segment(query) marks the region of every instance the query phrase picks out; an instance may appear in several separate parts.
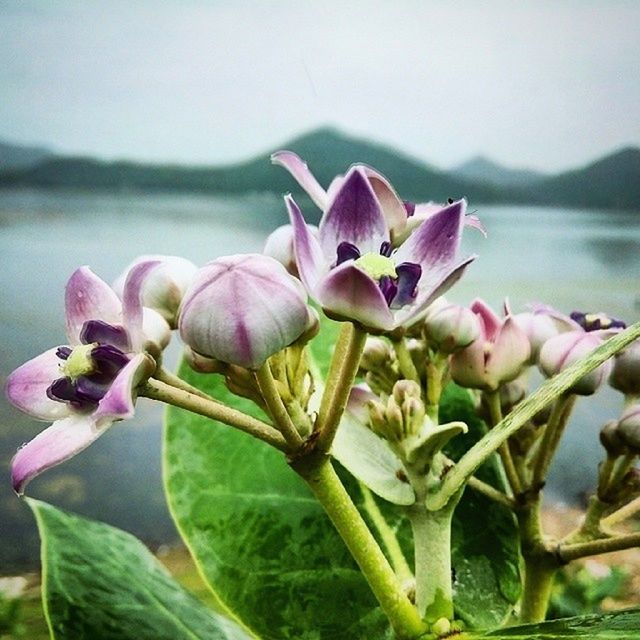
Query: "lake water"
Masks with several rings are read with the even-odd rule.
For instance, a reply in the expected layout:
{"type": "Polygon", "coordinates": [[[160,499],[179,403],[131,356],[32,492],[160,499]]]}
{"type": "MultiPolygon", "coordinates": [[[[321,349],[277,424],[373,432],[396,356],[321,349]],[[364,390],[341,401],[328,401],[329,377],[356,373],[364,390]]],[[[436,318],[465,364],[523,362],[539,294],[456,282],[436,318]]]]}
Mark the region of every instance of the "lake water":
{"type": "MultiPolygon", "coordinates": [[[[260,250],[268,231],[286,220],[281,198],[269,195],[228,198],[189,195],[89,194],[0,191],[0,382],[21,363],[53,345],[64,342],[63,291],[66,280],[76,267],[85,263],[110,282],[130,260],[143,253],[179,254],[201,264],[219,255],[260,250]]],[[[563,310],[603,310],[632,322],[639,316],[640,297],[640,214],[499,206],[480,206],[477,210],[490,235],[486,240],[472,229],[465,233],[465,250],[481,255],[448,297],[464,304],[479,295],[497,307],[506,294],[516,310],[528,302],[544,302],[563,310]]],[[[117,425],[81,455],[32,482],[30,495],[125,528],[154,546],[178,538],[165,508],[160,475],[161,411],[149,401],[140,400],[135,420],[117,425]]],[[[0,410],[0,575],[37,563],[38,538],[28,508],[9,490],[8,463],[18,445],[34,436],[43,426],[22,416],[2,399],[0,410]]],[[[600,454],[597,436],[601,424],[619,413],[621,398],[607,389],[595,397],[580,400],[553,469],[549,493],[554,498],[572,502],[592,487],[600,454]]]]}

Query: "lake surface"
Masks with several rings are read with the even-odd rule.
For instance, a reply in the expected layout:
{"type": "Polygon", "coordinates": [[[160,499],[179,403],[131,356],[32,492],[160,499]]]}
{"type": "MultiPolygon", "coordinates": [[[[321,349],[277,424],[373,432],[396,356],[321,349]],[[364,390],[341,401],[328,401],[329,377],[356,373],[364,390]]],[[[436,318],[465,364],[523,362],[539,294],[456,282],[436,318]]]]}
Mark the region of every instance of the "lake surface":
{"type": "MultiPolygon", "coordinates": [[[[268,231],[286,221],[282,199],[269,195],[229,198],[183,195],[45,193],[34,191],[0,192],[0,382],[21,362],[64,340],[63,291],[66,280],[76,267],[86,264],[107,281],[113,280],[132,258],[145,253],[179,254],[201,264],[220,255],[261,250],[268,231]]],[[[633,322],[640,314],[640,214],[499,206],[480,206],[477,210],[490,236],[486,240],[472,228],[465,233],[464,250],[481,255],[447,298],[466,304],[479,295],[497,307],[507,295],[516,310],[529,302],[544,302],[566,312],[575,309],[601,311],[633,322]]],[[[145,399],[139,402],[135,420],[116,425],[81,455],[35,480],[30,487],[30,495],[122,527],[154,545],[178,539],[164,504],[161,480],[161,410],[145,399]]],[[[27,419],[1,399],[0,411],[0,575],[37,564],[38,548],[37,534],[27,507],[11,493],[8,474],[9,462],[17,447],[45,426],[27,419]]],[[[548,493],[552,498],[573,502],[592,488],[600,452],[597,435],[601,424],[619,414],[622,397],[608,389],[594,397],[580,400],[554,467],[548,493]]],[[[169,356],[177,361],[177,348],[169,356]]]]}

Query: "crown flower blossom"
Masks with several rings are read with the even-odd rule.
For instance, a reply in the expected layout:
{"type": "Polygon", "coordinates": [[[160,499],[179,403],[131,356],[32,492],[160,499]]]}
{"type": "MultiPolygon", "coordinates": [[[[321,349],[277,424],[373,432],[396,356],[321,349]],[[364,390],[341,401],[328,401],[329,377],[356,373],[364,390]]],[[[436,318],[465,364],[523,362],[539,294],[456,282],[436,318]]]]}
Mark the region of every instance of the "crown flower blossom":
{"type": "MultiPolygon", "coordinates": [[[[334,319],[355,321],[373,332],[384,332],[415,323],[435,299],[446,291],[459,279],[475,255],[460,261],[457,256],[464,222],[466,202],[461,200],[442,208],[424,221],[397,249],[392,242],[395,233],[405,225],[409,211],[396,196],[386,179],[373,170],[356,164],[345,176],[334,180],[325,197],[320,195],[321,188],[308,171],[305,178],[308,192],[324,210],[316,239],[305,221],[299,208],[291,196],[285,198],[294,234],[294,248],[300,277],[311,297],[334,319]]],[[[291,152],[281,152],[274,155],[274,162],[281,164],[283,155],[291,152]]]]}
{"type": "Polygon", "coordinates": [[[305,292],[300,282],[286,271],[284,266],[271,257],[258,254],[245,254],[222,257],[207,264],[198,273],[183,300],[179,320],[179,331],[184,343],[198,355],[251,369],[259,369],[270,356],[280,351],[317,327],[317,314],[307,305],[305,292]]]}
{"type": "Polygon", "coordinates": [[[156,365],[150,353],[157,354],[169,343],[170,330],[165,320],[154,311],[142,307],[140,294],[146,278],[159,263],[148,261],[131,269],[124,285],[122,303],[113,290],[87,267],[81,267],[73,273],[66,286],[65,304],[68,344],[51,349],[24,364],[9,375],[6,386],[6,395],[13,405],[36,419],[54,422],[19,450],[12,461],[12,483],[15,491],[21,493],[33,477],[79,453],[106,431],[116,421],[133,417],[137,386],[152,374],[156,365]]]}
{"type": "Polygon", "coordinates": [[[461,386],[490,391],[496,391],[501,384],[513,380],[520,375],[530,357],[531,349],[527,336],[510,314],[501,319],[483,300],[477,299],[469,307],[479,320],[480,326],[480,334],[467,348],[453,354],[451,361],[451,375],[454,381],[461,386]]]}

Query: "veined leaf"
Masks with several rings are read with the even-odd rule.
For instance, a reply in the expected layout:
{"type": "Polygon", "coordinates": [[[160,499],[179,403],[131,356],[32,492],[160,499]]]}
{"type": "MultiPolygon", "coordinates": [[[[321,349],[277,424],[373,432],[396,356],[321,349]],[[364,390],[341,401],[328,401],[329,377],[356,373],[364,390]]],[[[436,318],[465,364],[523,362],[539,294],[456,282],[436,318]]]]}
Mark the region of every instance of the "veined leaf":
{"type": "Polygon", "coordinates": [[[213,612],[177,583],[139,540],[125,532],[105,524],[80,517],[39,501],[27,499],[37,521],[42,542],[43,604],[52,637],[56,640],[98,639],[103,640],[249,640],[250,636],[236,624],[213,612]]]}

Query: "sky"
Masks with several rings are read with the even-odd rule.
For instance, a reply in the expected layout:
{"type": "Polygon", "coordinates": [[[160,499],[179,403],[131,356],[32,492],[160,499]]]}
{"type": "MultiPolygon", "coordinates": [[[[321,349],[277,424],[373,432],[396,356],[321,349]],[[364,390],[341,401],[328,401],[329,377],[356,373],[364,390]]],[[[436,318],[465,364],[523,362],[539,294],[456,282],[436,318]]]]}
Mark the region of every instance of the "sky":
{"type": "Polygon", "coordinates": [[[373,1],[153,1],[121,2],[30,0],[0,0],[0,140],[48,145],[61,152],[91,154],[99,157],[214,164],[237,161],[278,147],[293,136],[327,123],[350,133],[387,143],[436,166],[449,167],[480,153],[511,166],[557,171],[584,164],[623,146],[640,144],[640,2],[573,0],[373,1]]]}

